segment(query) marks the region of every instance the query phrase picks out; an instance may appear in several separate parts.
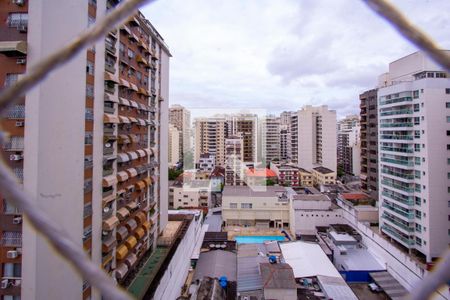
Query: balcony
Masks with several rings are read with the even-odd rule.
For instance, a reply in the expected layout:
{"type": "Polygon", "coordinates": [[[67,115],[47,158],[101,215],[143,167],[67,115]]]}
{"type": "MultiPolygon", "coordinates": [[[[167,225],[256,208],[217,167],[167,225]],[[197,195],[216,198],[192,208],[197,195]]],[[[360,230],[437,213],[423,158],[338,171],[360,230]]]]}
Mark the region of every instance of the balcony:
{"type": "Polygon", "coordinates": [[[396,232],[395,229],[391,229],[391,228],[385,225],[381,226],[382,231],[391,235],[398,239],[404,243],[410,246],[413,246],[415,243],[413,239],[410,239],[396,232]]]}
{"type": "Polygon", "coordinates": [[[387,215],[389,214],[384,213],[382,216],[383,219],[388,221],[397,226],[409,232],[414,232],[414,227],[405,224],[406,222],[399,220],[392,216],[387,215]]]}
{"type": "Polygon", "coordinates": [[[105,70],[113,74],[117,73],[116,72],[116,70],[114,64],[111,62],[105,62],[105,70]]]}
{"type": "Polygon", "coordinates": [[[390,175],[403,179],[412,180],[414,179],[414,175],[412,174],[396,172],[392,171],[388,169],[382,169],[381,173],[390,175]]]}
{"type": "Polygon", "coordinates": [[[384,191],[383,190],[382,195],[388,198],[404,204],[409,206],[413,206],[414,204],[414,202],[413,197],[407,197],[400,194],[397,195],[394,191],[390,193],[386,191],[384,191]]]}
{"type": "Polygon", "coordinates": [[[380,124],[380,127],[383,128],[390,128],[407,127],[413,127],[413,123],[409,122],[399,122],[395,123],[384,123],[380,124]]]}
{"type": "Polygon", "coordinates": [[[408,219],[414,219],[414,213],[412,212],[406,212],[400,208],[393,205],[391,205],[385,202],[383,202],[382,206],[388,209],[393,212],[398,214],[408,219]]]}
{"type": "Polygon", "coordinates": [[[390,116],[395,115],[412,114],[413,112],[413,110],[409,109],[398,109],[400,110],[396,110],[384,111],[380,113],[380,116],[390,116]]]}
{"type": "Polygon", "coordinates": [[[414,192],[414,188],[410,187],[395,183],[396,182],[385,180],[381,180],[381,183],[384,185],[400,190],[407,193],[412,193],[414,192]]]}
{"type": "Polygon", "coordinates": [[[398,98],[394,98],[390,99],[380,100],[380,105],[385,105],[397,103],[408,102],[412,102],[412,97],[402,97],[398,98]]]}
{"type": "Polygon", "coordinates": [[[114,107],[104,106],[104,112],[106,113],[113,114],[115,113],[115,109],[114,107]]]}
{"type": "Polygon", "coordinates": [[[386,151],[396,152],[403,153],[413,153],[414,151],[414,149],[410,148],[405,148],[391,147],[381,146],[380,149],[386,151]]]}
{"type": "Polygon", "coordinates": [[[114,169],[110,168],[112,169],[103,169],[103,177],[106,176],[112,175],[114,173],[114,169]]]}
{"type": "Polygon", "coordinates": [[[405,160],[393,159],[389,158],[381,157],[381,161],[384,162],[390,163],[397,164],[405,166],[410,166],[410,167],[414,166],[414,161],[410,160],[405,160]]]}
{"type": "Polygon", "coordinates": [[[114,149],[113,147],[109,147],[109,148],[104,147],[103,150],[103,154],[106,155],[112,155],[114,153],[114,149]]]}
{"type": "Polygon", "coordinates": [[[387,134],[383,135],[380,135],[380,139],[393,140],[413,140],[413,136],[411,135],[392,135],[387,134]]]}

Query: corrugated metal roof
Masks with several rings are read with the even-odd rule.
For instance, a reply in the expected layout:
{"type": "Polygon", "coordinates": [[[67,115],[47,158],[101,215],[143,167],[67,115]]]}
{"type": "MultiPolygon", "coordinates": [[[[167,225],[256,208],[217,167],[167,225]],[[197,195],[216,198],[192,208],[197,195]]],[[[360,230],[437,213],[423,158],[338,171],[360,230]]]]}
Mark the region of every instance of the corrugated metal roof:
{"type": "Polygon", "coordinates": [[[226,276],[229,281],[236,281],[237,276],[236,265],[236,254],[228,251],[218,250],[212,250],[214,251],[205,252],[201,253],[196,267],[194,276],[194,280],[201,279],[206,276],[214,278],[219,278],[222,276],[226,276]]]}
{"type": "Polygon", "coordinates": [[[209,225],[208,232],[219,232],[221,231],[222,223],[222,216],[220,215],[208,215],[205,221],[204,220],[204,224],[208,224],[209,225]]]}
{"type": "Polygon", "coordinates": [[[250,256],[246,257],[238,257],[237,261],[238,265],[237,284],[237,288],[238,292],[250,291],[259,290],[263,288],[263,283],[259,268],[259,264],[268,261],[266,257],[258,256],[250,256]]]}
{"type": "Polygon", "coordinates": [[[373,272],[368,274],[373,278],[373,279],[377,285],[379,285],[384,291],[387,295],[393,299],[403,299],[408,295],[408,291],[391,275],[386,271],[382,272],[373,272]]]}
{"type": "Polygon", "coordinates": [[[277,263],[273,264],[269,263],[261,263],[260,267],[263,283],[264,288],[283,289],[296,289],[296,284],[294,276],[293,271],[289,264],[283,263],[277,263]]]}
{"type": "Polygon", "coordinates": [[[318,276],[317,275],[318,283],[322,290],[326,295],[328,299],[341,300],[358,300],[358,299],[352,290],[347,284],[342,277],[318,276]]]}

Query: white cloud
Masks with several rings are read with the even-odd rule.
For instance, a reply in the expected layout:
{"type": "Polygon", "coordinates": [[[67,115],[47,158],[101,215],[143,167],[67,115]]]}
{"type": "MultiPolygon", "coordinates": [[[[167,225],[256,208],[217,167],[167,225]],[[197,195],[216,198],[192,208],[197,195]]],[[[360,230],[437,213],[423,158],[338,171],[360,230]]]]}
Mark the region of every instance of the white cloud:
{"type": "MultiPolygon", "coordinates": [[[[143,12],[155,26],[165,39],[173,55],[171,60],[170,103],[179,103],[189,108],[214,107],[260,107],[272,112],[297,109],[306,104],[326,104],[338,110],[339,115],[359,112],[359,93],[374,87],[379,74],[386,71],[390,62],[417,50],[382,19],[369,10],[362,1],[338,0],[333,1],[323,0],[226,0],[198,0],[194,1],[172,0],[161,0],[143,8],[143,12]]],[[[411,20],[432,36],[445,48],[450,48],[449,23],[450,0],[398,0],[394,3],[399,6],[411,20]]]]}

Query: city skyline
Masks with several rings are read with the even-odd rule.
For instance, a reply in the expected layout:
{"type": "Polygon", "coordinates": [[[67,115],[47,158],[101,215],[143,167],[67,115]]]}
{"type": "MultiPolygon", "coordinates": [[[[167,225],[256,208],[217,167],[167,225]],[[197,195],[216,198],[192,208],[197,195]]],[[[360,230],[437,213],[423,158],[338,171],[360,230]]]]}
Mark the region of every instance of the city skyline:
{"type": "MultiPolygon", "coordinates": [[[[171,66],[171,79],[170,104],[178,103],[190,109],[209,107],[245,107],[250,105],[278,113],[294,107],[298,109],[306,104],[327,105],[338,112],[338,120],[346,115],[359,113],[359,94],[376,86],[376,77],[387,70],[385,63],[414,52],[416,48],[400,37],[398,33],[366,7],[363,2],[352,2],[296,1],[285,0],[281,2],[259,1],[236,2],[199,1],[184,4],[177,0],[156,2],[143,8],[143,13],[150,18],[174,50],[174,57],[171,66]],[[358,13],[347,14],[350,10],[358,13]]],[[[393,1],[409,18],[437,41],[442,48],[450,49],[450,40],[446,34],[450,26],[441,12],[450,9],[450,3],[446,1],[393,1]]]]}

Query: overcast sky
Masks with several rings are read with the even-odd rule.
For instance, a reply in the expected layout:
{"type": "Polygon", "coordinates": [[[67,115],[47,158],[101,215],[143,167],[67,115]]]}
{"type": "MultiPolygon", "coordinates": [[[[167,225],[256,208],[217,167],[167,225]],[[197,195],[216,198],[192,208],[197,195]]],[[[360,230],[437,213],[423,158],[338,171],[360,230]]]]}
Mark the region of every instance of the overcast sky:
{"type": "MultiPolygon", "coordinates": [[[[276,113],[286,110],[296,110],[307,104],[315,105],[326,104],[337,111],[339,117],[353,113],[359,113],[359,93],[376,86],[378,75],[386,71],[390,62],[417,50],[385,22],[377,16],[360,0],[159,0],[141,10],[163,36],[173,55],[170,64],[170,104],[180,104],[190,109],[211,108],[260,108],[276,113]]],[[[411,20],[434,38],[443,48],[450,49],[450,0],[398,0],[394,2],[411,20]]]]}

